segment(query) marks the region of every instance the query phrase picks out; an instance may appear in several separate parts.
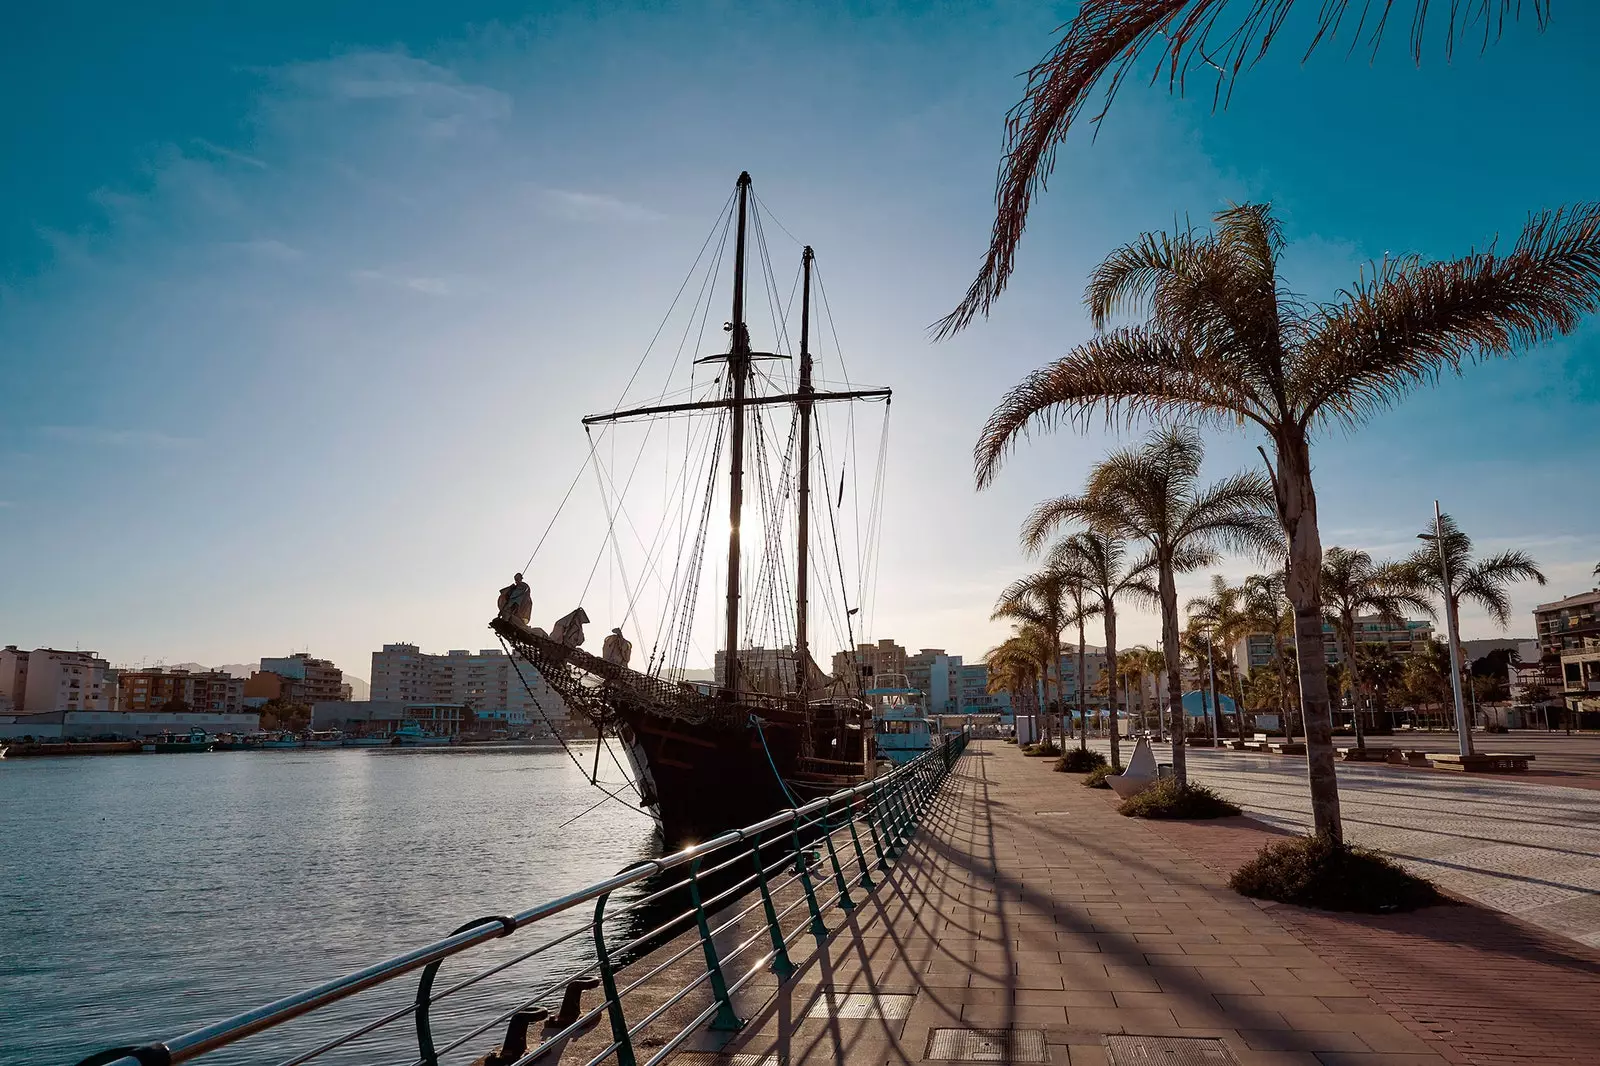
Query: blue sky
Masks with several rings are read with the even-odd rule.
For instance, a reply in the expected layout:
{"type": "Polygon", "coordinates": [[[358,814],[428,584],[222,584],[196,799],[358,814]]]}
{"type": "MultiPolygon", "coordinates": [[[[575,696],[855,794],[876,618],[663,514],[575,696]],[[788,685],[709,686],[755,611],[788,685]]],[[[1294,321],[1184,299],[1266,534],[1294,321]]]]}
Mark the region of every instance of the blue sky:
{"type": "MultiPolygon", "coordinates": [[[[895,387],[881,566],[869,635],[978,655],[1003,634],[986,619],[996,589],[1022,570],[1014,530],[1035,499],[1074,489],[1115,435],[1058,433],[1022,449],[990,491],[973,492],[969,449],[1003,389],[1088,333],[1080,299],[1086,271],[1115,244],[1244,199],[1273,201],[1293,241],[1284,271],[1297,290],[1325,298],[1385,251],[1448,257],[1515,231],[1529,212],[1592,196],[1600,184],[1600,75],[1587,54],[1600,14],[1562,3],[1547,34],[1516,24],[1498,46],[1411,66],[1396,35],[1374,65],[1335,46],[1300,65],[1301,26],[1213,115],[1203,78],[1184,100],[1131,81],[1095,139],[1073,136],[1024,240],[1017,278],[991,318],[939,345],[925,331],[963,293],[986,242],[1002,115],[1071,5],[573,5],[169,4],[159,17],[126,5],[71,3],[30,11],[0,47],[0,148],[11,162],[0,178],[0,643],[92,647],[116,660],[238,662],[307,647],[366,677],[369,652],[385,641],[478,648],[493,591],[523,562],[586,452],[577,417],[615,401],[741,168],[784,226],[817,247],[852,378],[895,387]]],[[[1586,588],[1599,551],[1593,481],[1600,328],[1589,323],[1576,336],[1414,396],[1357,432],[1321,439],[1316,462],[1324,540],[1388,555],[1409,551],[1436,495],[1485,548],[1527,547],[1551,575],[1551,587],[1518,589],[1515,632],[1531,632],[1530,605],[1586,588]]],[[[598,499],[575,496],[529,573],[541,617],[576,602],[606,524],[598,499]]],[[[1209,467],[1219,475],[1255,461],[1253,437],[1215,437],[1209,467]]],[[[1154,638],[1153,616],[1125,620],[1123,641],[1154,638]]],[[[587,602],[598,624],[615,616],[615,588],[587,602]]],[[[787,238],[773,246],[780,279],[793,269],[787,238]]],[[[1467,636],[1494,631],[1469,611],[1467,636]]]]}

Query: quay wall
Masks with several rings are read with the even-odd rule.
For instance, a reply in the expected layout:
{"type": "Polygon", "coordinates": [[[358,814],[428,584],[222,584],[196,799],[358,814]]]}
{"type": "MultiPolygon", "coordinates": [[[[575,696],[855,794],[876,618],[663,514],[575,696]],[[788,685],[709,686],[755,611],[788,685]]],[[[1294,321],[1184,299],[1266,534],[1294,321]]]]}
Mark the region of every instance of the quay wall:
{"type": "Polygon", "coordinates": [[[195,727],[214,734],[221,732],[246,733],[258,731],[260,716],[256,713],[182,713],[79,711],[57,711],[29,715],[21,714],[0,715],[0,739],[17,739],[27,735],[41,740],[112,735],[130,739],[137,739],[166,732],[186,732],[195,727]]]}

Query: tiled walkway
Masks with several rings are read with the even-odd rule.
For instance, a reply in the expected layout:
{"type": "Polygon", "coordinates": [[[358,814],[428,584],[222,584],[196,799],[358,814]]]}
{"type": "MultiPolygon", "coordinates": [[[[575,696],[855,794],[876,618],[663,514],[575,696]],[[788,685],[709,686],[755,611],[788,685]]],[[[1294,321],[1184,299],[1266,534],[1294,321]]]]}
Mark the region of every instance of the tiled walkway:
{"type": "MultiPolygon", "coordinates": [[[[1549,1019],[1524,1016],[1522,1058],[1505,1059],[1499,1046],[1474,1045],[1451,1026],[1419,1015],[1389,993],[1450,981],[1424,950],[1409,986],[1407,956],[1370,936],[1367,924],[1341,922],[1285,908],[1264,909],[1226,890],[1223,869],[1270,832],[1241,819],[1195,837],[1115,815],[1105,796],[1002,743],[979,744],[962,760],[901,863],[798,975],[775,993],[763,988],[740,1006],[750,1024],[714,1061],[748,1063],[906,1063],[926,1061],[938,1030],[1013,1030],[1013,1061],[1104,1063],[1107,1034],[1216,1038],[1242,1063],[1600,1062],[1600,1036],[1561,1013],[1558,1040],[1537,1037],[1549,1019]],[[1378,981],[1358,964],[1363,947],[1380,949],[1378,981]],[[1027,1058],[1029,1040],[1038,1042],[1044,1058],[1027,1058]],[[1225,854],[1226,861],[1210,867],[1198,858],[1225,854]]],[[[1501,971],[1503,980],[1564,985],[1563,995],[1600,1003],[1600,967],[1591,953],[1542,960],[1543,969],[1501,971]]],[[[1434,937],[1448,947],[1452,914],[1482,913],[1464,907],[1436,911],[1434,937]]],[[[1468,1008],[1493,1014],[1497,1002],[1480,998],[1468,1008]]],[[[1454,987],[1437,998],[1460,1007],[1454,987]]]]}
{"type": "MultiPolygon", "coordinates": [[[[1349,840],[1385,852],[1452,893],[1595,947],[1600,947],[1600,792],[1504,778],[1373,765],[1341,764],[1338,768],[1345,833],[1349,840]]],[[[1310,806],[1303,758],[1192,748],[1187,757],[1191,777],[1219,789],[1248,813],[1266,824],[1301,833],[1310,830],[1310,806]]]]}

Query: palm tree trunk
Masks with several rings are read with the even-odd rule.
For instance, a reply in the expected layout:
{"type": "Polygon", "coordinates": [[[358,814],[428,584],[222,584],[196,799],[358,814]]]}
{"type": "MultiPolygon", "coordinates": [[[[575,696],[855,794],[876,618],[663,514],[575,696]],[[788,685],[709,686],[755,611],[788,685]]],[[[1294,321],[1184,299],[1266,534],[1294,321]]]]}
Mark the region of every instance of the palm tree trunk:
{"type": "Polygon", "coordinates": [[[1077,656],[1076,698],[1079,721],[1079,731],[1080,749],[1087,750],[1086,681],[1085,667],[1086,647],[1084,613],[1080,606],[1077,615],[1077,627],[1078,633],[1077,656]]]}
{"type": "Polygon", "coordinates": [[[1103,600],[1104,624],[1107,667],[1110,682],[1108,686],[1111,725],[1110,732],[1110,744],[1111,764],[1113,769],[1120,770],[1118,701],[1116,697],[1116,686],[1119,675],[1117,651],[1116,622],[1114,600],[1108,597],[1103,600]]]}
{"type": "Polygon", "coordinates": [[[1361,722],[1360,699],[1360,673],[1356,662],[1355,641],[1355,625],[1353,613],[1348,613],[1341,620],[1343,632],[1344,645],[1351,697],[1353,726],[1358,750],[1365,750],[1364,736],[1361,722]]]}
{"type": "Polygon", "coordinates": [[[1173,774],[1179,785],[1187,782],[1186,773],[1184,716],[1183,712],[1177,598],[1169,551],[1162,554],[1159,564],[1159,591],[1162,615],[1162,637],[1167,676],[1172,733],[1172,756],[1173,774]]]}
{"type": "Polygon", "coordinates": [[[1242,745],[1244,741],[1244,708],[1243,679],[1235,663],[1229,667],[1234,692],[1237,739],[1242,745]]]}
{"type": "Polygon", "coordinates": [[[1342,822],[1334,754],[1320,593],[1320,573],[1322,557],[1307,439],[1302,434],[1296,439],[1278,441],[1277,495],[1281,518],[1289,540],[1287,592],[1294,612],[1301,709],[1306,734],[1308,775],[1315,832],[1342,843],[1342,822]]]}

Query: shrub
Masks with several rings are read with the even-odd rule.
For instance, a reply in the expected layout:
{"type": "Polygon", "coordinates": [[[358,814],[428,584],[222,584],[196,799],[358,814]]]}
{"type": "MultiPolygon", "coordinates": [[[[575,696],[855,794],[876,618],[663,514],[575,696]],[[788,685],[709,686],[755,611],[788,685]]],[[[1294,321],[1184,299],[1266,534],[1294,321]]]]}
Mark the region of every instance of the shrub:
{"type": "Polygon", "coordinates": [[[1126,800],[1118,808],[1118,813],[1128,816],[1156,819],[1202,819],[1226,817],[1240,814],[1240,809],[1206,786],[1193,783],[1179,784],[1174,778],[1164,778],[1149,788],[1126,800]]]}
{"type": "Polygon", "coordinates": [[[1245,896],[1329,910],[1380,913],[1412,910],[1446,901],[1428,880],[1415,876],[1382,855],[1319,835],[1291,839],[1262,848],[1257,857],[1238,869],[1229,880],[1230,887],[1245,896]]]}
{"type": "Polygon", "coordinates": [[[1057,762],[1054,769],[1058,772],[1086,773],[1106,764],[1106,758],[1098,752],[1085,749],[1070,749],[1057,762]]]}
{"type": "Polygon", "coordinates": [[[1029,745],[1023,748],[1023,755],[1037,757],[1053,757],[1061,755],[1061,749],[1052,741],[1029,745]]]}
{"type": "Polygon", "coordinates": [[[1109,765],[1101,765],[1086,775],[1082,782],[1086,787],[1104,789],[1111,788],[1105,778],[1117,772],[1109,765]]]}

